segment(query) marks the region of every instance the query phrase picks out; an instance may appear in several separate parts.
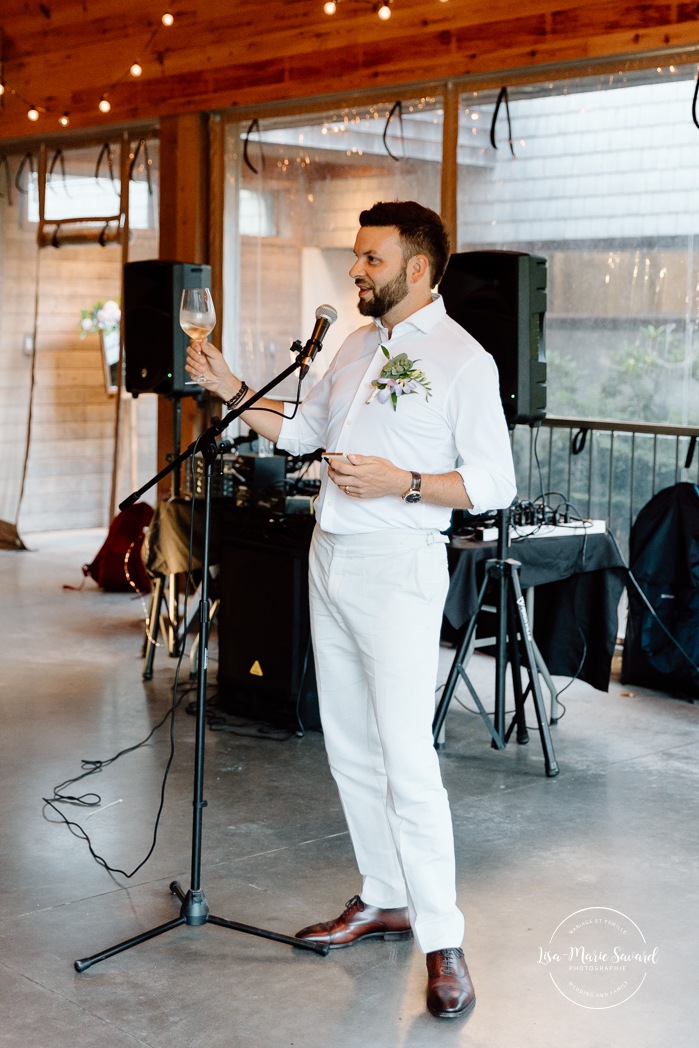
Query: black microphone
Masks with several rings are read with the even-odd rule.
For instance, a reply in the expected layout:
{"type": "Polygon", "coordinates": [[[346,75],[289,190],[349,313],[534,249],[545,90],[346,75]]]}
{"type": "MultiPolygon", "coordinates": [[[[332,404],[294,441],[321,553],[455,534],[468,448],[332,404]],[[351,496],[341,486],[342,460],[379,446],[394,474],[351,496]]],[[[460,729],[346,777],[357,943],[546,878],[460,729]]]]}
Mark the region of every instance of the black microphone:
{"type": "Polygon", "coordinates": [[[310,339],[306,344],[303,350],[300,373],[300,381],[305,377],[317,353],[321,350],[323,340],[330,325],[337,320],[337,311],[331,305],[325,304],[316,308],[316,323],[310,339]]]}

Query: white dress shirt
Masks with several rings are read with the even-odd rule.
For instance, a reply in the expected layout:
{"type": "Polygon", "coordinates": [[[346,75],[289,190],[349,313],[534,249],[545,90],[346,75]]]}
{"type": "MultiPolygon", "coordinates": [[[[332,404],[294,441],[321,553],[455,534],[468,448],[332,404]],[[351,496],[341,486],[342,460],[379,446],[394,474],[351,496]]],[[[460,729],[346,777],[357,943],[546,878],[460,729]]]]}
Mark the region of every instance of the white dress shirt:
{"type": "MultiPolygon", "coordinates": [[[[458,324],[447,315],[441,296],[435,295],[433,301],[394,327],[390,338],[378,319],[349,335],[321,379],[304,400],[295,418],[283,420],[277,446],[297,456],[319,449],[387,458],[399,468],[427,474],[443,474],[458,469],[476,514],[509,506],[516,492],[511,447],[499,393],[498,374],[494,359],[458,324]],[[376,397],[367,404],[386,360],[380,346],[385,345],[392,357],[404,352],[424,374],[432,392],[428,398],[422,386],[417,392],[399,396],[395,411],[390,399],[383,403],[376,397]]],[[[358,534],[396,528],[448,529],[452,510],[424,502],[409,504],[394,495],[367,500],[350,497],[328,479],[326,463],[321,464],[321,490],[315,506],[316,520],[323,531],[339,534],[358,534]]]]}

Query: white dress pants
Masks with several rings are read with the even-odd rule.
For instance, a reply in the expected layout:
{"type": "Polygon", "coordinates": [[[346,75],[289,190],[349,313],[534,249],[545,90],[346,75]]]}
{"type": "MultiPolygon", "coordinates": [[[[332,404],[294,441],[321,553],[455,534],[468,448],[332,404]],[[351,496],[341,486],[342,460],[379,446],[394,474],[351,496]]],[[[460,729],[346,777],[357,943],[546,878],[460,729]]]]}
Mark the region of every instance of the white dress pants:
{"type": "Polygon", "coordinates": [[[321,719],[330,767],[338,788],[363,883],[360,897],[369,905],[385,908],[408,906],[416,941],[423,952],[461,946],[465,921],[456,904],[454,847],[451,816],[432,737],[441,620],[448,584],[445,539],[439,532],[406,530],[332,536],[316,527],[311,546],[309,573],[312,636],[316,663],[321,719]]]}

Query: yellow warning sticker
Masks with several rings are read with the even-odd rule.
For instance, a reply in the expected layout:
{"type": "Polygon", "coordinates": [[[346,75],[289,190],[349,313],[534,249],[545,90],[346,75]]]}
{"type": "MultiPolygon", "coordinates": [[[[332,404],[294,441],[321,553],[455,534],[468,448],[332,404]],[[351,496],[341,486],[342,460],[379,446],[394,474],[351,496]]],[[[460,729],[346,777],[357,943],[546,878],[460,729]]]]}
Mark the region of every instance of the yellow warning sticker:
{"type": "Polygon", "coordinates": [[[249,671],[249,675],[263,676],[263,672],[258,660],[255,661],[249,671]]]}

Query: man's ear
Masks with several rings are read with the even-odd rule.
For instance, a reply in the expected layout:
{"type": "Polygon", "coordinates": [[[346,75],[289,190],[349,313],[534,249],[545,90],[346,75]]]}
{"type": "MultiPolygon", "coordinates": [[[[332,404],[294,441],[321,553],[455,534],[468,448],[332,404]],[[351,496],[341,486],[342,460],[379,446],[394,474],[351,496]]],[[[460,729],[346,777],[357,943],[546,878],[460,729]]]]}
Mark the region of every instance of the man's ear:
{"type": "Polygon", "coordinates": [[[422,254],[416,254],[410,258],[407,269],[408,277],[411,283],[417,283],[426,277],[429,279],[430,264],[426,255],[422,254]]]}

